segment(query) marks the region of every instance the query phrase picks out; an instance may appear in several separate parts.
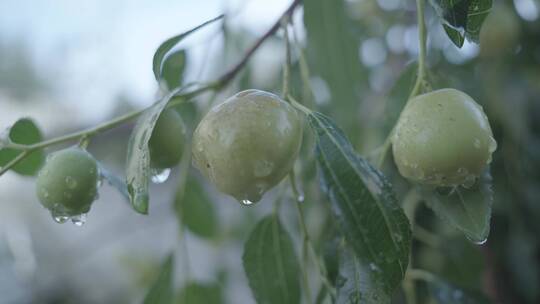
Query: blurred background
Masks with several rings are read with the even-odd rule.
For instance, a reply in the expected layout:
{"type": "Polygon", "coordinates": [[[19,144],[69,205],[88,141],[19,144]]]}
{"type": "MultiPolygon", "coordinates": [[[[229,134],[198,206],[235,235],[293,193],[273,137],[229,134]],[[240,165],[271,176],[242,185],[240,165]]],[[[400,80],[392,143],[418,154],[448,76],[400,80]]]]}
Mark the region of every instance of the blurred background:
{"type": "MultiPolygon", "coordinates": [[[[191,36],[177,47],[188,51],[183,82],[213,80],[241,59],[246,49],[275,22],[291,2],[287,0],[256,0],[68,1],[0,0],[0,129],[5,129],[22,117],[32,117],[47,138],[90,127],[128,111],[151,105],[160,93],[152,72],[152,56],[162,41],[223,13],[227,16],[222,24],[217,22],[191,36]]],[[[195,213],[193,218],[204,230],[182,229],[174,205],[179,170],[174,170],[166,183],[152,185],[150,216],[137,215],[119,193],[104,184],[84,226],[55,223],[34,195],[34,179],[9,172],[0,178],[0,304],[31,303],[139,303],[154,279],[164,258],[172,252],[176,257],[175,284],[180,291],[191,282],[193,294],[201,293],[212,298],[199,303],[254,303],[241,265],[242,246],[256,221],[271,210],[276,190],[269,192],[260,204],[247,208],[215,190],[194,172],[190,175],[199,186],[193,199],[209,200],[209,211],[195,213]]],[[[419,222],[440,237],[438,249],[414,243],[415,263],[469,288],[482,290],[498,303],[540,303],[540,3],[536,0],[498,0],[485,24],[478,44],[466,41],[460,50],[449,40],[432,8],[427,11],[429,75],[433,88],[452,87],[465,91],[485,108],[499,145],[492,164],[495,195],[491,236],[484,246],[475,246],[439,220],[426,207],[418,211],[419,222]]],[[[389,130],[388,122],[406,101],[414,77],[410,65],[419,52],[415,8],[413,0],[348,0],[335,2],[312,1],[310,17],[304,19],[304,9],[297,9],[293,19],[298,45],[307,55],[311,71],[310,82],[314,95],[301,86],[298,51],[293,52],[292,92],[305,103],[334,117],[363,156],[367,155],[381,144],[389,130]]],[[[253,88],[279,92],[285,51],[281,32],[266,42],[232,84],[214,99],[203,95],[181,112],[191,128],[212,102],[219,102],[240,89],[253,88]]],[[[317,237],[324,234],[322,227],[328,213],[325,200],[319,191],[312,159],[312,142],[307,135],[298,166],[303,180],[310,231],[317,237]]],[[[133,124],[127,124],[95,137],[88,150],[112,172],[123,175],[127,141],[133,124]]],[[[299,240],[299,229],[292,204],[283,204],[282,215],[287,229],[299,240]]],[[[400,197],[406,188],[389,159],[383,171],[390,176],[400,197]]]]}

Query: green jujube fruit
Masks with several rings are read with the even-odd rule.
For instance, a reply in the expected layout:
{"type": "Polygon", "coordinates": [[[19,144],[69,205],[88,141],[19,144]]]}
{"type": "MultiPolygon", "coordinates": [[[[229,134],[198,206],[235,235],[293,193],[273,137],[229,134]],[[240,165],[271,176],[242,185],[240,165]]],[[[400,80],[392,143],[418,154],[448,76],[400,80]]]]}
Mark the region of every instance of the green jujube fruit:
{"type": "Polygon", "coordinates": [[[473,182],[491,161],[491,154],[496,150],[496,144],[487,118],[481,106],[465,93],[454,89],[441,89],[412,98],[404,109],[396,126],[392,139],[392,146],[395,162],[401,175],[415,183],[439,186],[448,186],[467,185],[473,182]]]}
{"type": "Polygon", "coordinates": [[[302,139],[303,121],[294,108],[274,94],[258,90],[247,90],[238,93],[227,100],[211,109],[201,121],[194,133],[192,149],[194,164],[219,190],[232,196],[244,204],[249,204],[259,201],[265,192],[277,184],[289,173],[298,154],[302,139]]]}
{"type": "Polygon", "coordinates": [[[46,163],[40,171],[37,177],[36,184],[37,195],[39,200],[44,207],[50,210],[53,216],[73,216],[87,213],[96,197],[97,193],[99,174],[96,160],[88,152],[77,147],[72,147],[52,153],[47,159],[46,163]]]}
{"type": "Polygon", "coordinates": [[[179,114],[175,110],[169,109],[162,112],[156,123],[151,137],[149,141],[149,147],[151,163],[152,167],[159,169],[171,168],[179,163],[181,158],[184,147],[185,127],[179,114]]]}

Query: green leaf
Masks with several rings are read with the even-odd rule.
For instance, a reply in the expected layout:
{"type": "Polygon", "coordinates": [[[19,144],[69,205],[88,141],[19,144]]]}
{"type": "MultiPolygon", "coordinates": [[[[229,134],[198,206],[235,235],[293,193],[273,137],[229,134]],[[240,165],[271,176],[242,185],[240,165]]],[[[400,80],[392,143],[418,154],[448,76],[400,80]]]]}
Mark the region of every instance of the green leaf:
{"type": "Polygon", "coordinates": [[[174,299],[173,284],[173,274],[174,266],[173,255],[170,255],[162,266],[160,273],[158,277],[147,293],[144,299],[144,304],[172,304],[174,299]]]}
{"type": "Polygon", "coordinates": [[[314,73],[320,75],[327,84],[331,94],[331,108],[349,130],[358,125],[358,108],[362,86],[365,80],[366,73],[362,71],[362,65],[358,56],[359,40],[350,32],[351,26],[343,0],[313,0],[304,2],[304,21],[307,32],[307,55],[314,73]]]}
{"type": "Polygon", "coordinates": [[[197,179],[193,177],[188,177],[185,186],[178,189],[175,200],[175,209],[181,225],[185,225],[191,232],[201,237],[210,238],[216,235],[218,224],[218,218],[215,211],[214,206],[208,197],[197,179]]]}
{"type": "Polygon", "coordinates": [[[478,43],[481,27],[485,19],[491,10],[492,4],[492,0],[430,0],[431,4],[442,19],[444,29],[449,37],[455,45],[461,48],[463,44],[465,37],[470,41],[478,43]]]}
{"type": "Polygon", "coordinates": [[[300,284],[299,280],[300,268],[294,250],[293,244],[290,236],[282,226],[277,216],[273,215],[264,218],[256,225],[244,247],[243,261],[244,269],[248,279],[249,284],[258,304],[271,304],[275,303],[286,304],[300,303],[300,284]]]}
{"type": "Polygon", "coordinates": [[[434,278],[436,279],[428,281],[429,290],[432,297],[440,304],[489,304],[492,302],[481,294],[477,292],[468,290],[464,290],[457,286],[449,283],[438,278],[434,278]]]}
{"type": "Polygon", "coordinates": [[[371,273],[377,270],[373,264],[367,265],[358,259],[351,250],[347,249],[341,251],[338,283],[337,288],[337,295],[336,304],[379,304],[390,303],[391,295],[385,291],[385,288],[380,280],[376,280],[371,273]]]}
{"type": "Polygon", "coordinates": [[[128,192],[126,183],[120,178],[113,173],[111,172],[100,163],[99,164],[99,168],[102,179],[103,177],[107,182],[107,183],[116,189],[117,189],[120,194],[125,198],[127,202],[130,202],[129,194],[128,192]]]}
{"type": "Polygon", "coordinates": [[[459,48],[461,48],[464,44],[465,39],[460,32],[452,28],[445,24],[443,24],[443,27],[448,36],[455,45],[459,48]]]}
{"type": "Polygon", "coordinates": [[[221,15],[217,17],[205,22],[200,25],[193,28],[181,34],[172,37],[168,39],[159,46],[154,55],[153,60],[153,70],[155,78],[160,83],[164,76],[164,64],[166,57],[173,47],[186,37],[196,31],[222,18],[225,15],[221,15]]]}
{"type": "MultiPolygon", "coordinates": [[[[42,141],[42,136],[40,130],[32,120],[28,118],[21,118],[9,129],[9,137],[8,141],[18,144],[27,145],[34,144],[42,141]]],[[[39,149],[31,153],[16,165],[12,167],[12,170],[22,175],[31,176],[35,175],[44,163],[45,158],[43,150],[39,149]]],[[[18,156],[22,151],[8,148],[0,149],[0,167],[6,164],[18,156]]]]}
{"type": "Polygon", "coordinates": [[[385,293],[390,295],[403,278],[408,264],[411,241],[411,233],[408,221],[403,211],[396,200],[391,186],[385,178],[365,160],[357,155],[341,130],[327,117],[319,113],[314,112],[308,115],[309,122],[316,135],[316,159],[320,170],[322,187],[330,198],[332,209],[339,225],[348,243],[354,251],[362,265],[367,265],[374,270],[367,274],[372,282],[383,285],[385,293]]]}
{"type": "Polygon", "coordinates": [[[165,107],[172,97],[180,92],[184,88],[178,88],[168,94],[145,111],[138,120],[131,134],[128,144],[126,172],[126,178],[129,196],[131,203],[136,211],[143,214],[148,214],[148,209],[149,199],[148,188],[150,172],[150,156],[148,144],[157,120],[165,107]]]}
{"type": "Polygon", "coordinates": [[[186,50],[179,50],[174,52],[173,52],[165,58],[163,63],[162,70],[162,77],[166,84],[168,89],[173,89],[181,85],[183,78],[186,65],[186,50]]]}
{"type": "Polygon", "coordinates": [[[191,282],[182,288],[177,297],[176,304],[220,304],[224,303],[224,301],[221,287],[217,284],[199,283],[191,282]]]}
{"type": "Polygon", "coordinates": [[[475,184],[469,189],[458,187],[444,191],[434,189],[426,188],[421,189],[421,193],[427,204],[437,215],[451,225],[464,233],[467,238],[476,243],[482,244],[486,241],[490,230],[490,221],[493,201],[492,180],[489,170],[486,170],[475,184]]]}

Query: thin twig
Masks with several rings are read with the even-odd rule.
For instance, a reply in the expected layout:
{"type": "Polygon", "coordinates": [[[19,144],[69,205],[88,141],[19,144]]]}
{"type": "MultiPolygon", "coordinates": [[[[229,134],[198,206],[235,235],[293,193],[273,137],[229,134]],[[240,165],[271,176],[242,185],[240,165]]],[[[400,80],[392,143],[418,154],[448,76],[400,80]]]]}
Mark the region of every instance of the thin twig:
{"type": "MultiPolygon", "coordinates": [[[[0,171],[0,176],[35,150],[65,142],[78,140],[83,137],[90,137],[101,132],[115,127],[140,116],[147,108],[136,110],[115,118],[91,128],[57,137],[30,145],[25,145],[10,143],[5,147],[24,151],[2,168],[0,171]]],[[[208,91],[218,91],[230,83],[238,73],[246,64],[253,54],[258,50],[261,45],[279,29],[282,18],[287,16],[291,16],[295,9],[301,2],[301,0],[295,0],[270,29],[261,37],[253,45],[239,62],[215,81],[200,87],[187,93],[175,95],[175,100],[172,100],[165,108],[171,108],[189,99],[208,91]]]]}

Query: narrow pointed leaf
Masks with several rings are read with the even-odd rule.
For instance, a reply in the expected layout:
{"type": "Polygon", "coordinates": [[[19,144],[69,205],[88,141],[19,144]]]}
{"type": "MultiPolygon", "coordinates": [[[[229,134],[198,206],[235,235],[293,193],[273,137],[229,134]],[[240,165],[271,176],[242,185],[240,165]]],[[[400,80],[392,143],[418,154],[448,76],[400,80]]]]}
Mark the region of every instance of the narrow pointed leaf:
{"type": "Polygon", "coordinates": [[[430,2],[433,7],[442,20],[443,26],[448,36],[457,47],[462,47],[465,38],[473,42],[478,42],[481,28],[485,19],[491,10],[492,4],[492,0],[430,0],[430,2]]]}
{"type": "Polygon", "coordinates": [[[168,89],[173,89],[181,85],[183,78],[187,59],[185,50],[179,50],[173,52],[165,58],[163,63],[162,70],[162,77],[168,89]]]}
{"type": "Polygon", "coordinates": [[[299,275],[300,271],[298,263],[291,238],[276,216],[272,215],[261,220],[256,226],[245,245],[244,249],[243,260],[244,269],[246,274],[252,291],[258,304],[271,304],[275,303],[286,304],[296,304],[300,303],[300,290],[299,275]]]}
{"type": "Polygon", "coordinates": [[[378,271],[373,264],[366,264],[360,261],[350,249],[345,249],[341,251],[339,259],[339,275],[338,279],[336,304],[381,304],[390,303],[391,297],[385,290],[384,286],[380,280],[374,280],[371,273],[378,271]]]}
{"type": "Polygon", "coordinates": [[[426,201],[427,205],[441,218],[465,234],[467,238],[476,243],[481,243],[485,242],[489,234],[490,228],[490,221],[493,201],[492,180],[489,170],[486,170],[475,185],[469,189],[458,187],[448,193],[442,194],[432,189],[422,189],[422,195],[426,201]]]}
{"type": "Polygon", "coordinates": [[[170,255],[162,266],[160,273],[158,277],[149,290],[146,295],[143,302],[145,304],[173,304],[174,295],[173,282],[173,276],[174,264],[173,257],[174,256],[170,255]]]}
{"type": "Polygon", "coordinates": [[[186,226],[190,231],[199,236],[205,238],[210,238],[216,235],[218,219],[213,205],[203,188],[195,177],[189,176],[187,180],[183,189],[178,189],[175,200],[175,208],[180,224],[186,226]]]}
{"type": "Polygon", "coordinates": [[[191,282],[184,286],[178,294],[176,304],[219,304],[224,303],[222,288],[217,284],[201,283],[195,282],[191,282]]]}
{"type": "MultiPolygon", "coordinates": [[[[28,118],[19,119],[10,129],[8,141],[18,144],[28,145],[37,143],[42,140],[42,136],[40,130],[32,120],[28,118]]],[[[12,167],[12,170],[22,175],[30,176],[35,175],[44,163],[45,158],[43,150],[39,149],[31,153],[16,165],[12,167]]],[[[0,149],[0,168],[18,156],[23,151],[8,148],[0,149]]]]}
{"type": "Polygon", "coordinates": [[[168,94],[144,112],[138,120],[131,135],[128,145],[126,172],[126,180],[129,197],[132,205],[137,212],[144,214],[148,213],[149,196],[148,192],[150,172],[150,155],[148,145],[150,139],[157,120],[171,98],[183,89],[179,88],[168,94]]]}
{"type": "Polygon", "coordinates": [[[217,17],[205,22],[200,25],[193,28],[181,34],[172,37],[163,42],[158,48],[155,53],[153,59],[153,70],[155,78],[159,83],[163,77],[163,64],[165,60],[167,55],[173,47],[186,37],[191,34],[204,27],[224,17],[221,15],[217,17]]]}
{"type": "Polygon", "coordinates": [[[408,264],[411,239],[411,233],[408,221],[393,193],[391,186],[385,178],[365,160],[357,155],[342,131],[327,117],[319,113],[308,113],[309,122],[316,136],[316,159],[321,173],[321,185],[329,197],[334,214],[349,245],[362,265],[367,265],[376,271],[369,272],[370,280],[383,286],[383,291],[390,295],[403,278],[408,264]]]}

